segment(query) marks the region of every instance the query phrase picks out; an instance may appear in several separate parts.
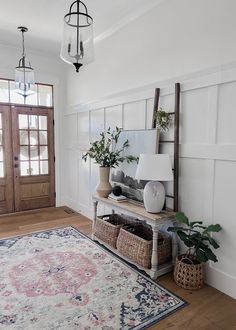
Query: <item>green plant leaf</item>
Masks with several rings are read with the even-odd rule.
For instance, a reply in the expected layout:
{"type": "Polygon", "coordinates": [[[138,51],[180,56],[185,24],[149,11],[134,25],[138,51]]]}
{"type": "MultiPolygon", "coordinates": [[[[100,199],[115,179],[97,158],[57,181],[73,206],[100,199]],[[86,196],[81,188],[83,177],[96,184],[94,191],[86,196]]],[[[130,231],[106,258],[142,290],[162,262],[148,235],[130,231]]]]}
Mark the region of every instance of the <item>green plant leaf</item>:
{"type": "Polygon", "coordinates": [[[201,262],[199,263],[206,262],[208,261],[208,259],[206,255],[204,250],[198,249],[197,248],[196,255],[197,261],[201,262]]]}
{"type": "Polygon", "coordinates": [[[216,256],[212,251],[210,248],[206,248],[205,251],[206,255],[208,259],[208,260],[212,260],[213,262],[217,262],[218,261],[216,256]]]}
{"type": "Polygon", "coordinates": [[[218,232],[223,228],[218,224],[211,224],[213,225],[209,225],[206,229],[207,232],[218,232]]]}
{"type": "Polygon", "coordinates": [[[194,244],[190,237],[184,232],[180,230],[176,232],[178,233],[177,234],[187,247],[189,247],[189,248],[194,246],[194,244]]]}
{"type": "Polygon", "coordinates": [[[183,223],[189,226],[189,221],[185,214],[182,212],[177,212],[176,216],[176,220],[181,223],[183,223]]]}

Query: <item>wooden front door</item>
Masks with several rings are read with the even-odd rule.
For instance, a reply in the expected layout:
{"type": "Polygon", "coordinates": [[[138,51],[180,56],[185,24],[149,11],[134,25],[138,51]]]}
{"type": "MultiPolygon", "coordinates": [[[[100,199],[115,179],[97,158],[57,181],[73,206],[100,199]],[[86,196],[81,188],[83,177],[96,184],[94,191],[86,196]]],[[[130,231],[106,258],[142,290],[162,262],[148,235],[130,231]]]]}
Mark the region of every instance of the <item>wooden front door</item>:
{"type": "Polygon", "coordinates": [[[12,159],[12,150],[11,127],[11,110],[10,106],[6,105],[2,105],[0,108],[0,214],[9,213],[14,211],[14,205],[13,184],[13,180],[12,159]]]}
{"type": "Polygon", "coordinates": [[[52,206],[55,206],[55,182],[54,159],[53,108],[30,107],[24,106],[0,106],[0,115],[2,115],[2,129],[0,129],[3,139],[2,146],[0,141],[0,213],[5,213],[15,211],[20,211],[52,206]],[[3,156],[1,159],[1,146],[3,151],[3,156]],[[3,169],[1,173],[1,166],[3,169]]]}

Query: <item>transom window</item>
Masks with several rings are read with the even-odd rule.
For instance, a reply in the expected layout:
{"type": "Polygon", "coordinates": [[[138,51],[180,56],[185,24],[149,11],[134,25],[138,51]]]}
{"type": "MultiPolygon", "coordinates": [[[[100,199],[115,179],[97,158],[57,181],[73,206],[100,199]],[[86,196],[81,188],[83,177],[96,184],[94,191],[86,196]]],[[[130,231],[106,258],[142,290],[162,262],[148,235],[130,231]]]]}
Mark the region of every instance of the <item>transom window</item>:
{"type": "Polygon", "coordinates": [[[22,104],[40,106],[52,107],[53,105],[53,87],[52,85],[40,84],[36,84],[34,85],[34,89],[35,93],[25,98],[21,95],[16,92],[15,83],[14,81],[5,79],[0,79],[0,102],[15,104],[22,104]]]}

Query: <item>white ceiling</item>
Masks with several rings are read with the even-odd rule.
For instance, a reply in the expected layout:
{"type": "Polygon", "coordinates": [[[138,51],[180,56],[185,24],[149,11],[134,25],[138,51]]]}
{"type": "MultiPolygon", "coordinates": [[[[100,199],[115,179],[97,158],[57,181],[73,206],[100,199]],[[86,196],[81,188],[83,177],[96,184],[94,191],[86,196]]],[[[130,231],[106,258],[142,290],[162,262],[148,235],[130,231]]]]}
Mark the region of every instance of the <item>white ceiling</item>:
{"type": "MultiPolygon", "coordinates": [[[[26,47],[32,51],[37,51],[50,54],[59,53],[63,22],[63,18],[72,2],[71,0],[0,0],[0,44],[8,45],[12,47],[21,47],[20,33],[16,30],[18,26],[25,26],[30,29],[26,36],[26,47]]],[[[94,18],[94,28],[95,40],[99,41],[117,30],[132,20],[146,12],[164,0],[83,0],[87,6],[89,14],[94,18]]]]}

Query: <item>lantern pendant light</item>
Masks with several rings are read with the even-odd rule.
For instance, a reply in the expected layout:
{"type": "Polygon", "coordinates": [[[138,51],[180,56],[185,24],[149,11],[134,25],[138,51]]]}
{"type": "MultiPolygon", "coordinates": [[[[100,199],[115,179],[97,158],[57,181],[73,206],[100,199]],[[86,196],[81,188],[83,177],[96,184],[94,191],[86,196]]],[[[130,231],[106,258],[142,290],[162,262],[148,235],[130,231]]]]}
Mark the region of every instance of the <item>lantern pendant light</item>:
{"type": "Polygon", "coordinates": [[[30,95],[35,93],[34,88],[35,81],[34,80],[34,70],[31,65],[30,61],[27,58],[25,53],[24,34],[24,33],[28,31],[29,30],[25,27],[18,27],[18,29],[22,34],[22,57],[20,58],[18,66],[15,69],[15,78],[16,92],[25,97],[25,98],[30,95]]]}
{"type": "Polygon", "coordinates": [[[69,13],[64,16],[64,30],[62,43],[61,48],[61,58],[66,62],[75,66],[76,72],[79,72],[80,67],[87,64],[91,63],[94,59],[93,29],[93,19],[88,13],[86,5],[80,0],[75,0],[71,5],[69,9],[69,13]]]}

